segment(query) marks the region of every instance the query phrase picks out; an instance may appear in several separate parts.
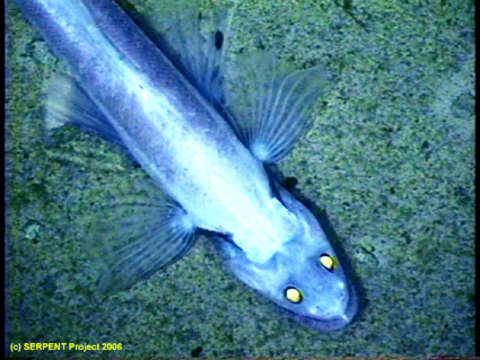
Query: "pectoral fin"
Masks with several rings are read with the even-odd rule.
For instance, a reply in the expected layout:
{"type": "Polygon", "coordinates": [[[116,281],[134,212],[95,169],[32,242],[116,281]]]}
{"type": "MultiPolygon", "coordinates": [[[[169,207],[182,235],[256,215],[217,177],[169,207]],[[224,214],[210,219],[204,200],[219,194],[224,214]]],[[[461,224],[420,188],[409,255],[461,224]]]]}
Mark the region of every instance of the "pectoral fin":
{"type": "Polygon", "coordinates": [[[104,207],[99,215],[100,219],[93,227],[96,240],[102,246],[100,251],[103,270],[100,278],[98,289],[100,293],[110,293],[127,289],[142,279],[146,279],[162,268],[183,256],[189,249],[193,243],[195,236],[195,229],[186,212],[179,205],[159,191],[149,179],[145,179],[140,192],[133,197],[127,197],[116,203],[104,207]]]}
{"type": "Polygon", "coordinates": [[[273,57],[262,53],[237,58],[236,65],[231,69],[232,77],[229,81],[229,86],[226,91],[226,112],[230,115],[229,120],[236,133],[243,142],[259,160],[268,163],[278,162],[290,152],[301,135],[308,130],[312,122],[310,111],[328,84],[326,72],[319,67],[296,71],[287,65],[277,61],[273,57]]]}

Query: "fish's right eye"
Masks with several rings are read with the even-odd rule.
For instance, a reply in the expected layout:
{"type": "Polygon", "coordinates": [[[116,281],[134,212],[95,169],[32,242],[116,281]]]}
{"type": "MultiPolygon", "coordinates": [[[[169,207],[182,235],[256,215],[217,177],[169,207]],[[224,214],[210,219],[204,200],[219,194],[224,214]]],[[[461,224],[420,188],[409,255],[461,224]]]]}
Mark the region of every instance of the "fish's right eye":
{"type": "Polygon", "coordinates": [[[333,257],[325,253],[319,257],[319,261],[322,266],[327,270],[331,272],[332,271],[338,266],[338,264],[337,260],[333,257]]]}
{"type": "Polygon", "coordinates": [[[297,304],[301,302],[303,298],[303,296],[300,290],[294,287],[287,287],[284,292],[284,295],[287,300],[293,303],[297,303],[297,304]]]}

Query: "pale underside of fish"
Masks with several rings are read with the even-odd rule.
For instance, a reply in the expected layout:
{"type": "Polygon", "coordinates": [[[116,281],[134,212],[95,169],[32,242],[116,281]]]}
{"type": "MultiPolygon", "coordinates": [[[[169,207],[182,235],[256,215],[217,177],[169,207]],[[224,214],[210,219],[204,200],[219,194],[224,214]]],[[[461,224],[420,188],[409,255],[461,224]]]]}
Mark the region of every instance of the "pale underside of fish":
{"type": "Polygon", "coordinates": [[[68,65],[72,76],[59,75],[50,86],[45,122],[49,130],[70,123],[121,145],[150,176],[151,181],[143,186],[150,201],[148,205],[132,205],[130,217],[117,220],[120,231],[114,232],[116,244],[98,288],[106,293],[126,289],[184,255],[201,232],[208,235],[219,246],[228,266],[242,281],[297,317],[322,330],[336,330],[351,322],[358,309],[356,293],[335,252],[315,217],[266,170],[267,165],[276,163],[287,155],[311,123],[311,109],[329,83],[328,75],[318,67],[293,71],[263,53],[240,57],[230,65],[227,60],[228,16],[221,12],[206,18],[190,12],[175,14],[166,30],[163,44],[151,41],[120,7],[112,0],[17,0],[23,13],[38,29],[51,47],[68,65]],[[128,227],[141,230],[133,237],[128,227]]]}

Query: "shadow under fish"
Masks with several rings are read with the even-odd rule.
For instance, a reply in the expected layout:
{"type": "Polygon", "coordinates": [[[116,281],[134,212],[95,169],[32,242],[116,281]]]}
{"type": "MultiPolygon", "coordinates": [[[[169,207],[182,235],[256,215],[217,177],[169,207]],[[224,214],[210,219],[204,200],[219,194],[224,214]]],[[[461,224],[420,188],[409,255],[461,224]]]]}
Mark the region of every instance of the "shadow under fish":
{"type": "Polygon", "coordinates": [[[339,329],[351,322],[358,310],[356,292],[343,266],[314,215],[265,170],[267,165],[277,163],[289,153],[299,138],[310,126],[310,109],[327,86],[329,77],[318,67],[298,71],[262,53],[238,56],[233,67],[227,60],[226,15],[219,13],[207,18],[189,13],[173,16],[159,49],[115,2],[108,0],[16,0],[25,16],[36,26],[52,48],[69,66],[73,77],[59,76],[51,83],[47,104],[46,126],[49,130],[69,123],[95,133],[124,148],[151,178],[138,185],[146,202],[133,198],[104,211],[103,224],[116,224],[105,229],[112,239],[106,245],[112,255],[105,257],[108,267],[99,280],[99,290],[108,293],[126,289],[184,255],[200,234],[206,234],[215,241],[232,272],[248,285],[294,315],[323,330],[339,329]]]}

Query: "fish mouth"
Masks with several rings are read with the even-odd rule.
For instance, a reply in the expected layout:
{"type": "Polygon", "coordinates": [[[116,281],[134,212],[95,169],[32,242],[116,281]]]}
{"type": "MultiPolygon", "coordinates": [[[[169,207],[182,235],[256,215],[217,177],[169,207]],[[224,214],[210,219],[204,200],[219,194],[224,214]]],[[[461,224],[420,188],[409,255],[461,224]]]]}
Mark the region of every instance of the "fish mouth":
{"type": "Polygon", "coordinates": [[[358,307],[359,309],[357,293],[351,284],[349,284],[349,299],[345,309],[344,313],[341,315],[326,319],[323,319],[306,315],[296,313],[289,310],[285,309],[293,319],[308,327],[320,330],[326,332],[336,331],[342,329],[353,321],[358,314],[358,307]]]}

